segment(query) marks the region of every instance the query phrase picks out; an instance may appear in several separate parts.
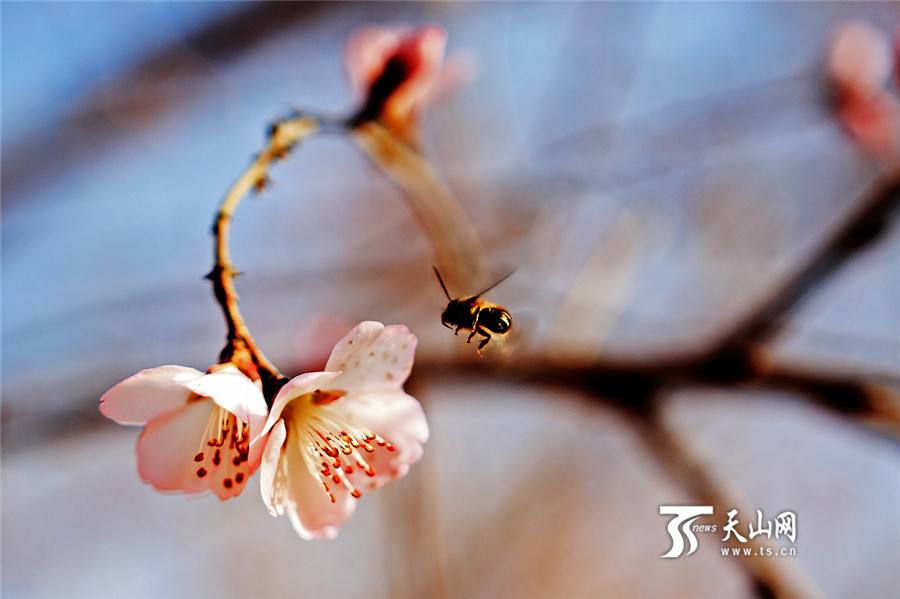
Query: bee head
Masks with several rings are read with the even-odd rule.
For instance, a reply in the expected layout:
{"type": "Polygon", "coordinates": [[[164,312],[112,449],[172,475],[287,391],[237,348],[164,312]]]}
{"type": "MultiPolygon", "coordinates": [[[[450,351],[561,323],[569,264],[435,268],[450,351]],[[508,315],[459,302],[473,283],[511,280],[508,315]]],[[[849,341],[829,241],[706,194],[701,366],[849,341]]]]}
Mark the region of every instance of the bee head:
{"type": "Polygon", "coordinates": [[[454,299],[448,303],[441,316],[441,321],[443,325],[449,328],[453,328],[463,323],[464,322],[463,317],[466,312],[465,308],[459,300],[454,299]]]}

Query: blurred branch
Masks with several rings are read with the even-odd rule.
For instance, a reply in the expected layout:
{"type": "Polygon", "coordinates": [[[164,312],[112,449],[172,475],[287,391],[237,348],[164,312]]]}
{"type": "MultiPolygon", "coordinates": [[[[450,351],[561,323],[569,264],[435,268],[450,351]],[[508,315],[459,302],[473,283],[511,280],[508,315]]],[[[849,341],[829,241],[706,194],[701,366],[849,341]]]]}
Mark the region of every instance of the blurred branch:
{"type": "MultiPolygon", "coordinates": [[[[733,509],[748,511],[747,502],[742,500],[738,489],[716,478],[705,461],[694,452],[687,441],[667,424],[657,408],[656,402],[650,402],[647,410],[639,414],[632,412],[630,421],[647,450],[673,480],[688,491],[700,502],[714,506],[716,513],[724,514],[733,509]]],[[[775,559],[761,559],[757,557],[741,558],[740,562],[752,579],[757,596],[784,599],[818,598],[823,596],[812,580],[795,560],[775,559]]],[[[747,540],[746,544],[738,544],[733,537],[726,545],[733,547],[752,548],[758,555],[763,548],[771,548],[771,544],[758,537],[747,540]]]]}
{"type": "Polygon", "coordinates": [[[454,293],[461,295],[485,283],[487,275],[483,249],[474,228],[459,203],[445,183],[422,155],[375,121],[368,121],[353,128],[352,135],[355,142],[376,167],[404,191],[408,204],[432,243],[438,266],[454,293]]]}
{"type": "MultiPolygon", "coordinates": [[[[384,553],[388,587],[391,596],[400,599],[406,597],[428,597],[432,599],[445,599],[456,594],[449,592],[448,586],[451,582],[447,569],[449,565],[443,507],[439,490],[439,475],[437,466],[441,461],[434,451],[429,451],[425,456],[425,467],[415,469],[408,477],[403,486],[390,486],[382,490],[382,501],[385,517],[384,529],[393,531],[402,542],[385,547],[384,553]],[[405,564],[401,569],[395,564],[405,564]]],[[[416,390],[407,389],[421,398],[423,404],[428,410],[428,401],[416,390]]]]}
{"type": "Polygon", "coordinates": [[[455,364],[419,358],[412,376],[416,379],[483,375],[517,382],[569,386],[588,393],[594,400],[611,404],[627,412],[644,412],[650,399],[658,392],[690,387],[750,388],[802,394],[817,405],[867,424],[877,424],[900,434],[900,397],[892,398],[889,389],[851,376],[835,376],[797,369],[767,368],[759,367],[751,371],[743,371],[727,378],[709,367],[707,363],[688,360],[662,360],[645,363],[625,360],[599,359],[585,365],[565,365],[554,361],[520,356],[506,363],[491,363],[473,360],[455,364]]]}
{"type": "Polygon", "coordinates": [[[888,229],[900,206],[900,169],[896,169],[880,178],[868,189],[843,221],[800,266],[765,299],[745,316],[739,324],[719,341],[712,353],[727,356],[743,354],[752,360],[753,356],[748,347],[768,341],[777,333],[782,323],[802,302],[807,296],[857,254],[882,238],[888,229]]]}

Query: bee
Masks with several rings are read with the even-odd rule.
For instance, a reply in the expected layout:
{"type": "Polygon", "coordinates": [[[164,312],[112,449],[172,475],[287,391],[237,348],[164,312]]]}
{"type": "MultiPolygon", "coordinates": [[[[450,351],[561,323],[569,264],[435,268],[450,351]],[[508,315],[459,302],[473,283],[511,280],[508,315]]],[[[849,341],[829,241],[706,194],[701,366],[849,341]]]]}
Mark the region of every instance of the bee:
{"type": "Polygon", "coordinates": [[[438,280],[449,302],[441,315],[442,324],[449,329],[454,329],[456,335],[462,329],[470,330],[467,343],[477,334],[483,337],[477,348],[480,353],[494,336],[502,338],[508,335],[512,327],[512,317],[505,307],[489,302],[481,298],[484,294],[493,289],[514,273],[509,273],[485,289],[471,296],[452,298],[437,268],[433,267],[438,280]]]}

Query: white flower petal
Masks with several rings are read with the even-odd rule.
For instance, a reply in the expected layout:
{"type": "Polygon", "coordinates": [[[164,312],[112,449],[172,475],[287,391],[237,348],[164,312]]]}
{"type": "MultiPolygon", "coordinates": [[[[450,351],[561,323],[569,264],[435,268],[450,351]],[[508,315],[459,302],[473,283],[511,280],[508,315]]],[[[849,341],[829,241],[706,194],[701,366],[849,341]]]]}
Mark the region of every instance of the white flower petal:
{"type": "Polygon", "coordinates": [[[202,371],[175,365],[167,365],[141,371],[114,386],[100,398],[100,413],[120,424],[131,425],[141,425],[164,412],[184,406],[191,393],[180,383],[203,376],[202,371]]]}
{"type": "Polygon", "coordinates": [[[349,39],[345,49],[345,67],[351,88],[362,100],[372,84],[381,74],[390,56],[396,49],[400,42],[400,31],[381,27],[370,26],[361,28],[353,32],[349,39]]]}
{"type": "Polygon", "coordinates": [[[209,486],[208,482],[196,476],[196,465],[193,458],[205,441],[203,434],[207,422],[214,407],[214,402],[207,400],[196,400],[185,404],[182,408],[169,411],[151,420],[144,429],[137,442],[138,473],[143,481],[162,491],[196,493],[204,490],[209,486]]]}
{"type": "Polygon", "coordinates": [[[266,441],[260,466],[260,488],[263,501],[272,517],[278,515],[273,502],[274,488],[278,466],[286,435],[286,429],[283,421],[279,419],[270,431],[266,441]]]}
{"type": "Polygon", "coordinates": [[[377,447],[373,453],[364,454],[365,459],[375,471],[375,477],[367,477],[363,472],[356,472],[354,479],[364,491],[381,486],[390,481],[404,476],[412,465],[422,457],[424,444],[429,438],[428,424],[420,403],[413,397],[401,391],[370,393],[358,396],[350,395],[326,407],[328,411],[353,424],[364,427],[379,435],[395,447],[395,451],[388,451],[383,447],[377,447]]]}
{"type": "Polygon", "coordinates": [[[341,377],[334,383],[337,388],[353,393],[362,393],[371,391],[400,389],[411,372],[417,340],[407,327],[400,325],[385,326],[378,322],[367,321],[359,324],[335,346],[326,366],[327,371],[341,371],[341,377]]]}
{"type": "Polygon", "coordinates": [[[343,487],[335,485],[330,489],[336,499],[333,503],[319,482],[310,474],[300,452],[305,450],[305,446],[289,434],[287,439],[286,448],[281,457],[283,461],[276,476],[274,487],[273,505],[277,513],[287,513],[297,533],[304,539],[329,539],[335,537],[341,524],[348,519],[355,509],[355,501],[343,487]]]}
{"type": "Polygon", "coordinates": [[[267,417],[268,409],[263,395],[259,385],[235,369],[222,369],[182,383],[187,388],[199,395],[211,398],[215,403],[248,424],[250,428],[250,438],[254,439],[261,434],[267,417]]]}

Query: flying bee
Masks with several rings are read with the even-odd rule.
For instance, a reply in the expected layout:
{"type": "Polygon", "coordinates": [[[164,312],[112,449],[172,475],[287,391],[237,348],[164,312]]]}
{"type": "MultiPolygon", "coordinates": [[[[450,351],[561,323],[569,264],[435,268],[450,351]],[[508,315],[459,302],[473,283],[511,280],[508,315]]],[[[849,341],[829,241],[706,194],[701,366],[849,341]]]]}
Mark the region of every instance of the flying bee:
{"type": "Polygon", "coordinates": [[[441,315],[442,325],[453,330],[456,335],[462,329],[470,330],[467,343],[477,334],[483,337],[478,346],[477,350],[481,352],[494,336],[502,339],[508,335],[512,327],[512,319],[510,314],[504,307],[489,302],[481,298],[484,294],[493,289],[508,278],[512,273],[506,275],[485,289],[471,296],[452,298],[437,268],[433,267],[439,282],[449,302],[441,315]]]}

